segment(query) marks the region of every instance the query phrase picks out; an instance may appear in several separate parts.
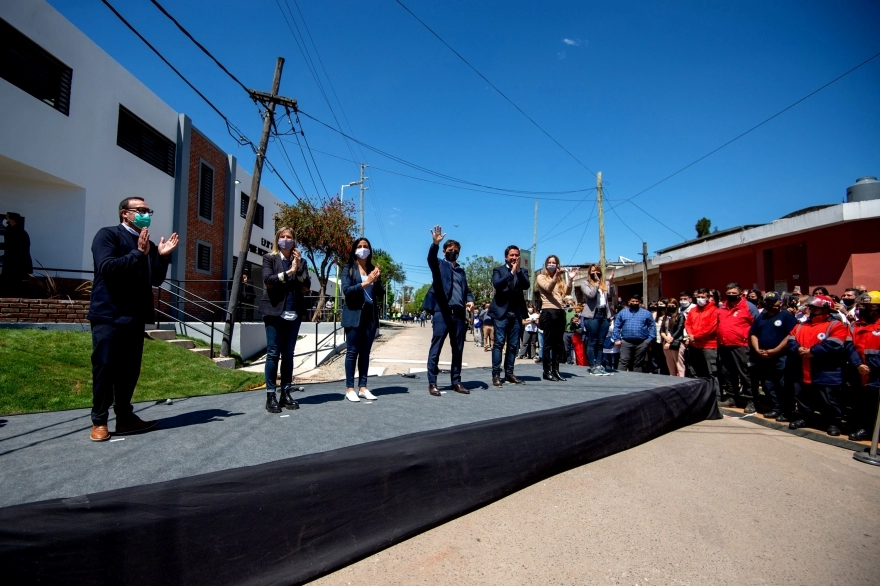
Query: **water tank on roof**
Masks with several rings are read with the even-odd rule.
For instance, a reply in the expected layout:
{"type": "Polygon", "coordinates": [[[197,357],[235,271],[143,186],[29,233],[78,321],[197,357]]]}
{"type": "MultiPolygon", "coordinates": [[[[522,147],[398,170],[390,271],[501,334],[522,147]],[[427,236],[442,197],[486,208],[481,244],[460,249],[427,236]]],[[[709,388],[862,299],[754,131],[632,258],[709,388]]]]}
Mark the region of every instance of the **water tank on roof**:
{"type": "Polygon", "coordinates": [[[867,176],[856,179],[856,183],[846,189],[846,198],[847,202],[854,202],[880,199],[880,183],[875,176],[867,176]]]}

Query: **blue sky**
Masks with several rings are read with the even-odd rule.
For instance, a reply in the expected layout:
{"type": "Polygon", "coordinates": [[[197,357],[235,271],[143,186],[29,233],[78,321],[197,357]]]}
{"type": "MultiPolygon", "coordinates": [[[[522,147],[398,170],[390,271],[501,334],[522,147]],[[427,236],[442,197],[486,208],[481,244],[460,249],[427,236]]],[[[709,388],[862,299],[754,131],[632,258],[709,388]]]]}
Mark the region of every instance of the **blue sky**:
{"type": "MultiPolygon", "coordinates": [[[[874,1],[822,2],[480,2],[404,0],[407,6],[591,171],[603,171],[608,208],[670,175],[880,51],[880,4],[874,1]]],[[[394,1],[277,0],[164,0],[163,5],[248,87],[269,91],[276,56],[286,57],[281,94],[298,99],[301,110],[335,127],[334,114],[357,139],[420,166],[475,183],[512,190],[551,192],[593,189],[596,178],[530,122],[394,1]],[[333,109],[327,104],[281,11],[292,10],[333,109]]],[[[606,214],[606,256],[637,258],[645,239],[651,252],[695,236],[694,223],[705,215],[719,228],[767,222],[808,205],[840,202],[856,177],[880,174],[880,57],[731,145],[633,200],[656,220],[626,202],[606,214]]],[[[427,281],[426,254],[430,227],[438,223],[463,245],[462,255],[491,254],[499,259],[508,244],[532,247],[534,197],[547,198],[539,202],[538,259],[557,253],[565,264],[598,259],[597,221],[592,217],[595,191],[516,197],[461,190],[394,175],[391,171],[448,183],[345,141],[337,134],[304,117],[300,118],[311,148],[371,164],[365,221],[367,236],[403,264],[414,287],[427,281]]],[[[98,1],[50,0],[51,4],[172,107],[193,117],[194,123],[250,170],[254,155],[229,137],[221,120],[98,1]]],[[[110,1],[255,143],[262,123],[251,100],[146,0],[110,1]]],[[[358,180],[358,164],[314,151],[321,182],[313,167],[314,187],[296,143],[286,147],[304,190],[287,168],[277,144],[270,145],[269,158],[300,197],[337,193],[341,184],[358,180]]],[[[294,199],[277,178],[264,172],[265,184],[286,202],[294,199]]]]}

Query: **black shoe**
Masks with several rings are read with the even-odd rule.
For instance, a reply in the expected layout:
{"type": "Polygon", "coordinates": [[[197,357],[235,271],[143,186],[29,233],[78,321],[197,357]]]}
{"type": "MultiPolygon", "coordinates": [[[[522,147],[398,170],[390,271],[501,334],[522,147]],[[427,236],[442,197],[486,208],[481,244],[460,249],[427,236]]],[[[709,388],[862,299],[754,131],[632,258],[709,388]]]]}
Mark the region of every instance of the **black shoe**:
{"type": "Polygon", "coordinates": [[[281,394],[281,398],[278,404],[280,408],[281,407],[285,409],[292,410],[299,409],[299,405],[297,401],[293,400],[290,395],[290,389],[284,389],[281,394]]]}
{"type": "Polygon", "coordinates": [[[834,437],[835,437],[839,436],[841,432],[839,427],[837,425],[831,424],[827,429],[827,435],[834,437]]]}
{"type": "Polygon", "coordinates": [[[791,421],[787,416],[785,413],[781,413],[775,420],[778,422],[782,423],[786,423],[791,421]]]}
{"type": "Polygon", "coordinates": [[[551,374],[560,382],[564,382],[568,379],[566,379],[560,374],[558,370],[553,370],[551,374]]]}
{"type": "Polygon", "coordinates": [[[753,402],[749,401],[745,407],[744,409],[744,413],[747,414],[753,414],[757,411],[755,406],[753,402]]]}
{"type": "Polygon", "coordinates": [[[853,441],[868,441],[872,439],[870,435],[867,430],[863,429],[859,429],[853,433],[849,434],[848,438],[853,441]]]}
{"type": "Polygon", "coordinates": [[[794,430],[804,427],[806,427],[807,423],[805,419],[799,419],[794,421],[790,422],[788,428],[794,430]]]}
{"type": "Polygon", "coordinates": [[[767,412],[762,415],[764,418],[771,419],[776,419],[781,416],[781,413],[775,410],[770,410],[772,411],[767,412]]]}
{"type": "Polygon", "coordinates": [[[273,390],[273,392],[267,392],[266,410],[271,413],[281,413],[281,409],[277,400],[276,394],[273,390]]]}
{"type": "Polygon", "coordinates": [[[517,385],[521,385],[526,384],[522,380],[517,378],[516,376],[512,374],[507,374],[509,375],[506,375],[504,380],[505,382],[509,382],[517,385]]]}
{"type": "Polygon", "coordinates": [[[560,380],[551,373],[547,372],[544,372],[542,376],[543,380],[545,380],[554,382],[558,382],[560,380]]]}
{"type": "Polygon", "coordinates": [[[733,398],[731,397],[727,397],[727,398],[718,402],[718,406],[721,407],[731,407],[735,406],[735,402],[733,398]]]}

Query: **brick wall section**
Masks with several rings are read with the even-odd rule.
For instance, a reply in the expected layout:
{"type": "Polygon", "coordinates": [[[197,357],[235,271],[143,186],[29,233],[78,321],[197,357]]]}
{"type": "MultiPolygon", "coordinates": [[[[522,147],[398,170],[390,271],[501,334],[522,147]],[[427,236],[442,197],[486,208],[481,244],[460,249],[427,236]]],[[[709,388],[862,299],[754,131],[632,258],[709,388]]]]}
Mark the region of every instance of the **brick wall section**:
{"type": "Polygon", "coordinates": [[[89,301],[52,299],[38,299],[0,298],[0,322],[7,323],[17,323],[21,322],[34,323],[82,323],[87,322],[86,316],[89,309],[89,301]]]}
{"type": "MultiPolygon", "coordinates": [[[[190,163],[186,225],[187,229],[187,249],[185,253],[185,289],[209,301],[216,301],[224,299],[224,284],[219,282],[196,282],[202,280],[222,280],[222,265],[224,253],[223,235],[225,214],[227,213],[226,189],[227,181],[227,156],[206,139],[194,128],[191,134],[190,163]],[[213,217],[211,223],[201,219],[198,214],[198,205],[200,170],[202,160],[214,168],[213,217]],[[212,244],[211,275],[196,271],[197,255],[197,244],[198,240],[212,244]]],[[[210,312],[203,311],[191,304],[187,304],[186,311],[203,319],[211,316],[210,312]]]]}

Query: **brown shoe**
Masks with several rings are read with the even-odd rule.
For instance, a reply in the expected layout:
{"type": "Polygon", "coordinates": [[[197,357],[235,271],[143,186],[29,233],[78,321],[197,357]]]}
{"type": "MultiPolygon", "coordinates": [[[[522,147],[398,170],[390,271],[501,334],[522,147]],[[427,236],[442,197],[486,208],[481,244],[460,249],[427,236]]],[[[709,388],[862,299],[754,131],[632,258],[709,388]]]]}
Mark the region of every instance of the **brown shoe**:
{"type": "Polygon", "coordinates": [[[133,416],[133,419],[124,424],[120,424],[117,420],[116,430],[115,435],[121,435],[134,434],[144,432],[154,427],[158,424],[158,420],[148,421],[142,421],[138,416],[133,416]]]}
{"type": "Polygon", "coordinates": [[[433,384],[429,384],[429,393],[434,396],[441,396],[441,393],[438,388],[437,385],[433,384]]]}
{"type": "Polygon", "coordinates": [[[106,425],[93,425],[90,435],[90,439],[96,442],[109,440],[110,436],[108,428],[106,425]]]}
{"type": "Polygon", "coordinates": [[[503,383],[501,378],[497,375],[493,376],[492,381],[493,386],[498,387],[503,387],[503,383]]]}
{"type": "Polygon", "coordinates": [[[452,389],[456,392],[462,394],[470,394],[470,391],[465,388],[461,383],[457,383],[452,385],[452,389]]]}
{"type": "Polygon", "coordinates": [[[522,385],[526,383],[520,379],[519,379],[512,374],[507,374],[504,380],[507,382],[514,383],[512,384],[522,385]]]}

